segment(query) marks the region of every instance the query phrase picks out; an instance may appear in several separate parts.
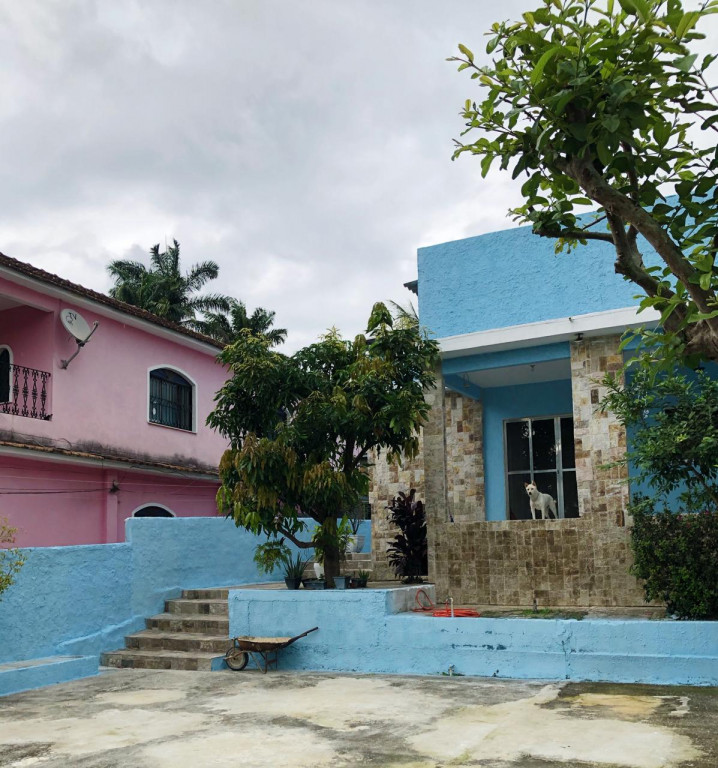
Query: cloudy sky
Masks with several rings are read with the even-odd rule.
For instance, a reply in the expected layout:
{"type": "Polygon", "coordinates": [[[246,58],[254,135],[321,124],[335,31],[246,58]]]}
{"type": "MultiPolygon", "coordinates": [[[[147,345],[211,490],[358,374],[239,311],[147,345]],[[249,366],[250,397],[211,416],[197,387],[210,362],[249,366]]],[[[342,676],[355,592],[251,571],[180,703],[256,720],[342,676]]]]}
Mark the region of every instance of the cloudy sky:
{"type": "Polygon", "coordinates": [[[373,301],[393,299],[405,304],[412,297],[401,285],[416,276],[416,247],[511,226],[505,212],[518,201],[517,188],[502,175],[481,181],[478,159],[450,160],[453,139],[461,131],[460,105],[478,90],[446,60],[462,41],[477,51],[483,48],[483,34],[493,21],[521,16],[536,0],[504,0],[501,4],[479,0],[202,0],[27,0],[0,4],[0,146],[5,181],[0,187],[0,248],[2,252],[103,292],[111,286],[105,265],[114,258],[144,258],[153,243],[180,240],[184,265],[213,258],[221,267],[213,288],[277,312],[276,325],[289,328],[288,352],[311,341],[332,324],[348,336],[362,330],[373,301]]]}

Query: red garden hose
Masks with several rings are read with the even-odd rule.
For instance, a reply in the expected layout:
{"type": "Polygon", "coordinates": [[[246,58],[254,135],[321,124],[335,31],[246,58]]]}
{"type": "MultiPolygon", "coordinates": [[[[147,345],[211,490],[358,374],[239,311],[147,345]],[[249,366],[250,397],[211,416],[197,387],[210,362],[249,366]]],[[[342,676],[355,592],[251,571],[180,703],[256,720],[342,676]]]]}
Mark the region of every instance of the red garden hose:
{"type": "Polygon", "coordinates": [[[480,613],[472,609],[451,608],[447,599],[444,609],[437,609],[424,589],[419,589],[414,597],[418,607],[412,609],[413,612],[431,613],[432,617],[479,617],[480,613]],[[420,595],[423,595],[423,600],[420,600],[420,595]]]}

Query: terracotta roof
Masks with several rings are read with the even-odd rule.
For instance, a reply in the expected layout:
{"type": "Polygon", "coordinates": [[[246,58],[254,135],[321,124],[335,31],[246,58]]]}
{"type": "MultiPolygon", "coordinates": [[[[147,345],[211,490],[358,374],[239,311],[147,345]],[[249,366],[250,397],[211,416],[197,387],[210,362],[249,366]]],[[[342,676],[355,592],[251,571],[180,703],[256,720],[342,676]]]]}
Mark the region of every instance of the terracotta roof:
{"type": "Polygon", "coordinates": [[[4,267],[30,278],[64,290],[95,302],[109,307],[115,310],[138,318],[213,346],[222,349],[225,345],[213,338],[192,330],[147,311],[93,290],[89,289],[48,272],[0,253],[0,267],[4,267]]]}
{"type": "Polygon", "coordinates": [[[74,458],[90,460],[99,462],[108,461],[126,463],[133,469],[158,469],[170,472],[186,474],[218,477],[218,470],[215,468],[175,464],[116,454],[103,454],[79,450],[65,449],[50,445],[43,445],[0,439],[0,453],[3,447],[32,451],[38,453],[60,455],[74,458]]]}

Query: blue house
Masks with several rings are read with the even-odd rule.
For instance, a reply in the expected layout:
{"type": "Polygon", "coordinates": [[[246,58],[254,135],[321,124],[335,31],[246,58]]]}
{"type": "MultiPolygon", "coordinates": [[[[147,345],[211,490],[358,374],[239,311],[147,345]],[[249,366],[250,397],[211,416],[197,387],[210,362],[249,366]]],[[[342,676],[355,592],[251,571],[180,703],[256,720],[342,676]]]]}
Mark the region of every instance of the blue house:
{"type": "MultiPolygon", "coordinates": [[[[430,577],[444,593],[463,603],[501,605],[643,605],[642,591],[628,571],[631,559],[625,510],[629,494],[625,468],[603,468],[623,455],[627,441],[623,426],[598,406],[605,393],[600,383],[605,373],[619,370],[624,361],[618,345],[625,329],[656,325],[657,312],[638,312],[637,287],[614,272],[615,253],[609,244],[593,240],[569,253],[555,253],[555,241],[535,236],[527,226],[422,248],[418,252],[418,281],[407,285],[419,294],[420,323],[438,339],[442,355],[436,390],[428,394],[432,407],[430,421],[423,430],[421,460],[391,470],[376,463],[371,500],[377,505],[407,486],[417,487],[426,500],[430,549],[430,577]],[[533,519],[525,486],[529,481],[556,500],[557,519],[533,519]]],[[[377,525],[375,544],[379,569],[385,532],[377,525]]],[[[644,243],[646,261],[655,256],[644,243]]]]}

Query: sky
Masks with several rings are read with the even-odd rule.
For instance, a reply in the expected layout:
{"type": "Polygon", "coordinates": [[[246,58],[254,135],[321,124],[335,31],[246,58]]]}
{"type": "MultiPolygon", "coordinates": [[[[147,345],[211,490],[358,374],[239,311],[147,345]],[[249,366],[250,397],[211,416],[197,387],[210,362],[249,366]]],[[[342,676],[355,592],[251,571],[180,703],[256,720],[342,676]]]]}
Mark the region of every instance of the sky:
{"type": "Polygon", "coordinates": [[[392,299],[404,305],[415,298],[402,285],[416,277],[416,248],[513,226],[507,210],[519,202],[519,184],[494,171],[482,181],[478,159],[465,156],[452,163],[452,141],[463,129],[459,111],[466,99],[480,96],[476,85],[447,61],[461,41],[478,53],[484,46],[483,34],[494,21],[517,18],[537,0],[446,0],[141,0],[27,0],[0,4],[0,149],[5,180],[0,186],[0,252],[105,293],[112,285],[105,266],[118,257],[145,260],[151,245],[179,240],[184,267],[210,258],[220,265],[220,277],[207,287],[276,312],[275,325],[289,330],[285,351],[292,352],[334,325],[348,338],[364,329],[373,302],[392,299]]]}

